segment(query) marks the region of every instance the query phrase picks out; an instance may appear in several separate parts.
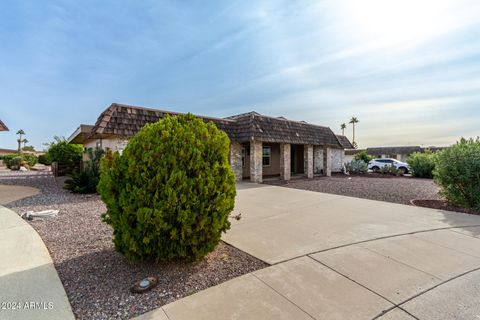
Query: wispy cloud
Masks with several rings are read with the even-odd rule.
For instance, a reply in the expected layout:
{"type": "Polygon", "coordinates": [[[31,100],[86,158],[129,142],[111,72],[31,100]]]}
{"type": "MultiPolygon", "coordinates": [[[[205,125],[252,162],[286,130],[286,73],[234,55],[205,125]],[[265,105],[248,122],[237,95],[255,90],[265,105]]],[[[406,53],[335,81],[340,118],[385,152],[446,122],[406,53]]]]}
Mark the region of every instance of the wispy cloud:
{"type": "MultiPolygon", "coordinates": [[[[475,124],[480,121],[480,45],[477,40],[480,35],[480,4],[472,0],[405,1],[358,0],[308,2],[274,1],[197,2],[187,1],[98,2],[91,0],[79,2],[65,0],[46,2],[1,2],[0,7],[0,39],[3,48],[0,52],[0,117],[14,130],[21,127],[30,133],[29,139],[39,148],[55,134],[68,135],[82,122],[94,122],[99,113],[112,101],[144,105],[218,116],[253,110],[331,126],[334,130],[353,115],[359,116],[358,137],[360,145],[429,144],[449,144],[460,137],[480,134],[475,124]]],[[[15,147],[15,134],[0,134],[0,147],[15,147]]]]}

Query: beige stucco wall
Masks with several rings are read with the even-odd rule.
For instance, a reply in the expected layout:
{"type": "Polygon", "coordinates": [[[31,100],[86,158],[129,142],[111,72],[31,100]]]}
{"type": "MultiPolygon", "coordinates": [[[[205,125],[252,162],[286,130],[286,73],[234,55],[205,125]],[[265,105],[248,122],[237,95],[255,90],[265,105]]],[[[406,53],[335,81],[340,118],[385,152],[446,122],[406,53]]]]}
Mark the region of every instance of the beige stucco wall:
{"type": "MultiPolygon", "coordinates": [[[[128,142],[128,140],[126,139],[114,138],[109,138],[105,139],[92,139],[86,140],[83,144],[84,150],[88,149],[89,148],[95,149],[97,146],[103,149],[103,150],[107,150],[107,148],[114,152],[115,151],[123,151],[123,150],[126,146],[128,142]]],[[[89,160],[85,154],[84,153],[83,160],[89,160]]]]}
{"type": "MultiPolygon", "coordinates": [[[[331,149],[331,172],[342,172],[344,161],[345,163],[345,151],[342,149],[331,149]]],[[[320,174],[324,168],[323,157],[323,146],[314,146],[314,174],[320,174]]]]}
{"type": "Polygon", "coordinates": [[[269,166],[263,166],[263,175],[267,176],[270,175],[279,175],[280,173],[280,148],[279,144],[274,144],[264,143],[263,146],[270,146],[271,148],[271,165],[269,166]]]}

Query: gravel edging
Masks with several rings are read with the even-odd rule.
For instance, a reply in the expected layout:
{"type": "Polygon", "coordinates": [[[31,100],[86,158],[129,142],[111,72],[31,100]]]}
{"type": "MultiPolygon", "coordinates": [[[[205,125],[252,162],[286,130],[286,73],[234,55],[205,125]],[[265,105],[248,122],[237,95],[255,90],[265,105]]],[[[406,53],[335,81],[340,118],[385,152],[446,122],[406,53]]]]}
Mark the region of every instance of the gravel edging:
{"type": "Polygon", "coordinates": [[[265,262],[259,260],[223,242],[202,261],[196,262],[142,263],[131,264],[120,254],[115,251],[112,242],[112,230],[110,226],[102,222],[100,215],[107,210],[98,195],[78,195],[69,193],[58,186],[51,173],[19,172],[0,173],[0,184],[33,186],[42,190],[40,194],[10,203],[6,206],[19,213],[29,210],[59,209],[59,215],[53,220],[36,220],[29,222],[41,236],[51,255],[72,307],[74,313],[77,319],[128,319],[225,281],[268,266],[265,262]],[[148,276],[156,276],[159,280],[158,286],[145,294],[132,294],[129,289],[135,282],[148,276]]]}
{"type": "Polygon", "coordinates": [[[301,178],[287,181],[275,180],[263,182],[266,184],[312,191],[369,199],[373,200],[384,201],[402,204],[411,205],[411,200],[420,198],[424,199],[441,200],[442,198],[438,193],[439,189],[431,179],[424,179],[409,177],[401,177],[389,176],[381,177],[366,175],[361,175],[349,176],[341,174],[336,174],[329,177],[315,177],[312,179],[301,178]]]}
{"type": "Polygon", "coordinates": [[[412,205],[423,207],[435,209],[450,211],[463,213],[475,215],[480,215],[480,211],[472,208],[463,208],[455,206],[449,203],[448,201],[444,200],[419,199],[414,199],[410,201],[412,205]]]}

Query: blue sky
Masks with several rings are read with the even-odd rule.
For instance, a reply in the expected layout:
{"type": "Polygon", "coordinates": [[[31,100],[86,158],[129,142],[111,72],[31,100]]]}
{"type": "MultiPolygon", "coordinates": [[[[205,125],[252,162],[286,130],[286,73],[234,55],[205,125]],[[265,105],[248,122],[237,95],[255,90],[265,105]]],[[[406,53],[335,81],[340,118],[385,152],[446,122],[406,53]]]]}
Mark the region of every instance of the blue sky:
{"type": "MultiPolygon", "coordinates": [[[[356,129],[359,146],[400,145],[445,145],[455,142],[460,136],[480,136],[480,2],[463,0],[414,0],[252,1],[4,1],[0,2],[0,117],[10,129],[8,133],[0,132],[0,148],[16,148],[16,130],[24,129],[31,144],[40,149],[56,135],[68,137],[80,123],[93,124],[100,113],[113,102],[146,106],[220,117],[254,110],[267,115],[280,116],[329,126],[338,134],[340,124],[355,115],[361,120],[356,129]]],[[[351,138],[352,131],[349,125],[346,134],[351,138]]]]}

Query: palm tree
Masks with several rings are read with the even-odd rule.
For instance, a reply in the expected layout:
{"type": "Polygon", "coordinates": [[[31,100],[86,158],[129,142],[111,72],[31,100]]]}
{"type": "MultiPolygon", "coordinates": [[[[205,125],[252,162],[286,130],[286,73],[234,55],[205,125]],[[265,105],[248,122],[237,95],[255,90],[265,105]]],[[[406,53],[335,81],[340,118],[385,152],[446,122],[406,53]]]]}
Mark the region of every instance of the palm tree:
{"type": "Polygon", "coordinates": [[[342,135],[346,135],[344,133],[344,131],[346,128],[347,127],[345,123],[342,123],[340,127],[342,131],[342,135]]]}
{"type": "Polygon", "coordinates": [[[18,145],[18,152],[21,153],[21,145],[24,139],[22,139],[22,136],[26,134],[25,133],[23,129],[19,129],[21,130],[18,130],[16,134],[19,135],[19,139],[17,139],[18,145]]]}
{"type": "Polygon", "coordinates": [[[22,141],[24,145],[23,146],[23,150],[26,146],[26,144],[30,141],[26,139],[26,138],[22,140],[22,141]]]}
{"type": "Polygon", "coordinates": [[[352,144],[356,145],[355,138],[355,124],[359,122],[358,118],[354,116],[353,116],[349,122],[351,125],[352,123],[353,129],[353,135],[352,144]]]}

